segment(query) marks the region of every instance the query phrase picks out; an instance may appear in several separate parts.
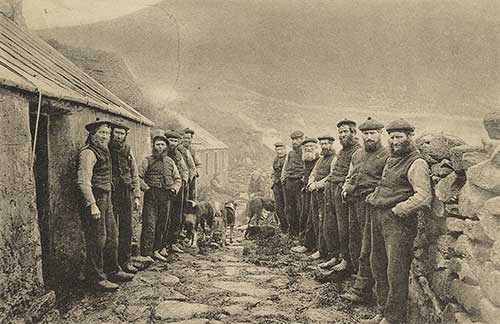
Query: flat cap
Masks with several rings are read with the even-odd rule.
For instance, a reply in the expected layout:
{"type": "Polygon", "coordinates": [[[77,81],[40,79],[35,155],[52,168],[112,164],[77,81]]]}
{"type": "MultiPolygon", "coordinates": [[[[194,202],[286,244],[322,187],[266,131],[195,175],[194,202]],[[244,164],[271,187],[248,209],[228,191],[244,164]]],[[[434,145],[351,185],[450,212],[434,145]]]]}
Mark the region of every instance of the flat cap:
{"type": "Polygon", "coordinates": [[[413,132],[416,128],[409,123],[409,122],[402,118],[399,119],[395,120],[394,120],[389,123],[386,127],[387,132],[402,131],[406,131],[413,132]]]}
{"type": "Polygon", "coordinates": [[[309,143],[316,143],[314,144],[318,143],[318,140],[315,138],[311,137],[307,137],[303,140],[302,145],[309,143]]]}
{"type": "Polygon", "coordinates": [[[335,141],[335,138],[333,136],[329,135],[321,135],[323,136],[319,136],[318,139],[319,141],[324,140],[335,141]]]}
{"type": "Polygon", "coordinates": [[[85,128],[88,132],[92,132],[96,130],[99,126],[103,125],[107,125],[111,127],[112,127],[113,123],[109,121],[96,119],[96,121],[89,123],[86,126],[85,124],[85,128]]]}
{"type": "Polygon", "coordinates": [[[130,130],[129,129],[129,127],[124,124],[119,122],[113,121],[111,126],[114,130],[115,128],[124,129],[126,131],[130,130]]]}
{"type": "Polygon", "coordinates": [[[166,142],[164,143],[168,143],[168,141],[166,137],[162,135],[157,135],[153,137],[152,141],[153,145],[155,142],[160,140],[166,142]]]}
{"type": "Polygon", "coordinates": [[[360,131],[375,130],[379,130],[384,128],[384,125],[380,122],[371,118],[372,117],[368,117],[367,120],[360,125],[359,128],[360,131]]]}
{"type": "Polygon", "coordinates": [[[337,127],[340,128],[340,127],[345,125],[349,126],[356,127],[356,124],[357,125],[355,121],[350,120],[346,118],[347,119],[342,120],[337,123],[337,127]]]}
{"type": "Polygon", "coordinates": [[[274,147],[283,147],[286,145],[284,143],[279,141],[279,142],[274,143],[274,147]]]}
{"type": "Polygon", "coordinates": [[[168,130],[170,131],[166,131],[164,135],[166,139],[171,138],[180,139],[182,137],[180,133],[174,130],[168,130]]]}
{"type": "Polygon", "coordinates": [[[304,135],[304,133],[302,131],[298,130],[294,131],[290,134],[291,139],[297,138],[299,137],[303,137],[304,135]]]}
{"type": "Polygon", "coordinates": [[[185,128],[184,130],[184,134],[189,134],[194,135],[195,133],[195,131],[189,128],[185,128]]]}

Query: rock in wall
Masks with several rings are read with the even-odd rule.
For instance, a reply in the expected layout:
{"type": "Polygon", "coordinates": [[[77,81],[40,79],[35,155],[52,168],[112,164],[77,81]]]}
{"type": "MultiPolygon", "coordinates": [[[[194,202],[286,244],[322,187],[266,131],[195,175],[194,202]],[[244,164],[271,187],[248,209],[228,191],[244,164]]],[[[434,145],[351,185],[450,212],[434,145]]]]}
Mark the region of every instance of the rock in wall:
{"type": "Polygon", "coordinates": [[[23,312],[29,305],[30,300],[41,292],[43,288],[41,249],[36,206],[34,181],[31,169],[31,140],[29,124],[29,103],[22,95],[2,88],[0,92],[0,152],[0,322],[4,323],[23,312]]]}

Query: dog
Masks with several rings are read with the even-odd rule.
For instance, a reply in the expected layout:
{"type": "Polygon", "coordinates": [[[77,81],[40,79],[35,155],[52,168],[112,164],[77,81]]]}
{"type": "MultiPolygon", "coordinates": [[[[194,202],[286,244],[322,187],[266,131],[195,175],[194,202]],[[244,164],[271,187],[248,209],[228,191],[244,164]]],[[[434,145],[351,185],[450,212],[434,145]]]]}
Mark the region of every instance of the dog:
{"type": "Polygon", "coordinates": [[[255,216],[256,218],[256,225],[258,225],[260,220],[263,218],[263,211],[265,210],[271,212],[275,212],[275,201],[269,198],[259,197],[257,196],[250,199],[247,205],[246,214],[248,221],[248,225],[255,216]]]}
{"type": "Polygon", "coordinates": [[[222,208],[221,212],[224,218],[225,218],[226,224],[229,228],[229,239],[230,243],[233,243],[233,233],[235,224],[236,216],[236,209],[238,205],[233,201],[229,201],[224,204],[224,208],[222,208]]]}

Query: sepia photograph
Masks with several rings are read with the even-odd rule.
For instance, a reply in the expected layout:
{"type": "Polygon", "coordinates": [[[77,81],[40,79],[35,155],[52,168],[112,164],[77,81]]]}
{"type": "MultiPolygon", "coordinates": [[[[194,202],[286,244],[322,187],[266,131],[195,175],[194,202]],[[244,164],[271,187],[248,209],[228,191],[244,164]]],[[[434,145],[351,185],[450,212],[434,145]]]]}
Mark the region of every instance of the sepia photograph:
{"type": "Polygon", "coordinates": [[[150,324],[500,324],[500,0],[0,0],[0,323],[13,324],[150,324]]]}

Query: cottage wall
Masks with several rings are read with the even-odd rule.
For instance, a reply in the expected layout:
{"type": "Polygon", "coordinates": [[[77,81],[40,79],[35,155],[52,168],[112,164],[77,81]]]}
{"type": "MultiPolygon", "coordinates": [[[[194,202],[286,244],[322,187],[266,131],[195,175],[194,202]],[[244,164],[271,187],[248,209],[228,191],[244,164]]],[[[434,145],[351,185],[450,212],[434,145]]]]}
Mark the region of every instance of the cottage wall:
{"type": "Polygon", "coordinates": [[[5,322],[7,318],[12,318],[19,310],[29,306],[29,301],[42,290],[43,286],[40,237],[37,219],[35,188],[31,168],[31,141],[29,123],[29,102],[20,95],[9,90],[0,88],[0,233],[0,322],[5,322]]]}
{"type": "Polygon", "coordinates": [[[87,137],[87,132],[84,127],[87,123],[94,121],[97,117],[103,120],[107,119],[118,120],[130,127],[130,134],[128,140],[139,164],[150,151],[150,128],[139,124],[85,108],[76,110],[70,114],[54,115],[49,118],[49,169],[50,223],[51,277],[51,283],[58,285],[83,273],[85,257],[83,235],[81,228],[79,203],[80,197],[76,184],[77,156],[87,137]]]}
{"type": "Polygon", "coordinates": [[[227,149],[212,149],[208,150],[197,150],[197,156],[202,164],[201,167],[200,176],[198,182],[200,187],[205,187],[209,186],[211,181],[216,173],[220,173],[220,178],[224,184],[228,184],[229,181],[228,176],[229,163],[228,158],[228,153],[227,149]]]}

